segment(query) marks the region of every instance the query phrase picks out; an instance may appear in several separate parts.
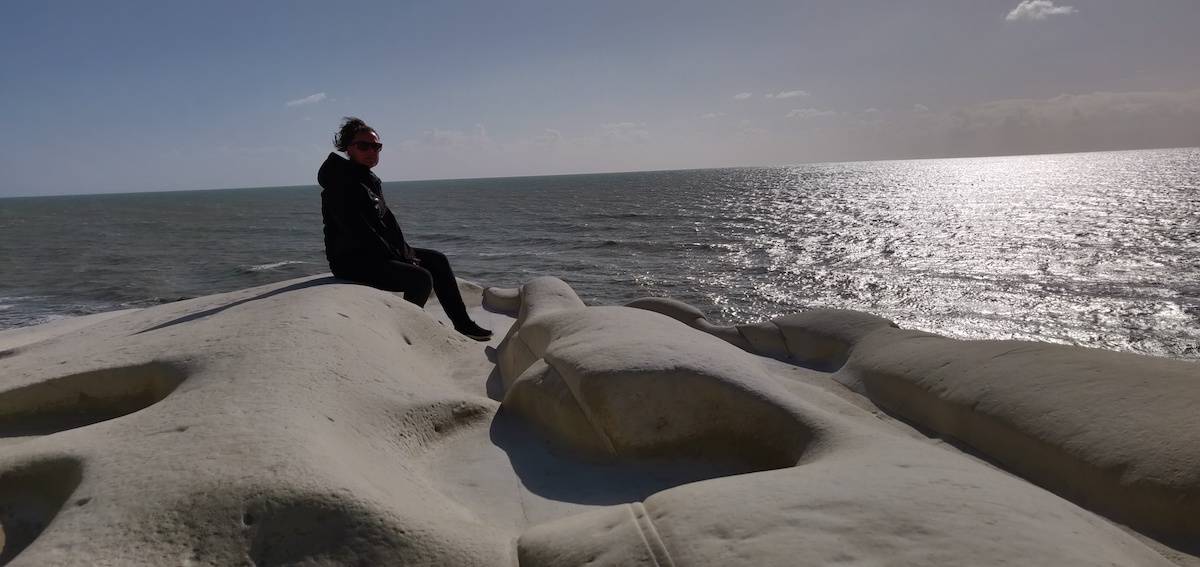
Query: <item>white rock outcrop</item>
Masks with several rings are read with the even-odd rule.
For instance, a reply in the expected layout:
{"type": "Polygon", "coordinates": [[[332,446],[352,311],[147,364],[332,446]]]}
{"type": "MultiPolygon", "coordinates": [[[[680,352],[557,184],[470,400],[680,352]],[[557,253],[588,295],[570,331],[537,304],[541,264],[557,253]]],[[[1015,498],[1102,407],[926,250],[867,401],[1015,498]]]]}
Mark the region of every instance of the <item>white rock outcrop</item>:
{"type": "Polygon", "coordinates": [[[669,299],[646,299],[629,305],[657,311],[753,352],[816,369],[836,371],[831,377],[863,395],[888,412],[939,436],[965,446],[1021,476],[1075,502],[1141,530],[1172,541],[1200,542],[1200,411],[1200,366],[1192,362],[1078,347],[1021,341],[963,341],[896,327],[894,323],[866,313],[843,310],[813,310],[757,324],[720,327],[710,324],[699,311],[669,299]]]}
{"type": "MultiPolygon", "coordinates": [[[[742,565],[853,564],[1170,565],[1165,548],[1033,483],[1116,517],[1121,512],[1022,469],[1027,436],[1044,443],[1046,468],[1085,487],[1116,466],[1118,490],[1134,499],[1149,482],[1185,504],[1192,496],[1194,420],[1176,414],[1187,403],[1191,365],[1041,345],[1027,352],[915,333],[868,314],[822,310],[750,326],[715,327],[696,309],[670,300],[643,300],[630,307],[587,307],[563,281],[542,277],[510,291],[461,284],[473,316],[505,338],[484,346],[455,334],[435,305],[422,311],[391,293],[318,276],[148,308],[0,333],[0,565],[742,565]],[[1032,483],[893,420],[878,407],[975,448],[1032,483]]],[[[1188,519],[1168,511],[1169,498],[1146,505],[1166,519],[1137,529],[1192,529],[1188,519]]]]}

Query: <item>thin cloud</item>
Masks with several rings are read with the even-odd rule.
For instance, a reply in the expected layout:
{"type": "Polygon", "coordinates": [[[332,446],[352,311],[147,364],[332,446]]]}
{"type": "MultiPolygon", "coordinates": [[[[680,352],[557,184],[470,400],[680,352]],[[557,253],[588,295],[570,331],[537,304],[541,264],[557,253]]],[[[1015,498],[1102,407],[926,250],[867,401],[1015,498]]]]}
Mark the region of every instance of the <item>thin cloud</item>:
{"type": "Polygon", "coordinates": [[[750,92],[742,92],[733,96],[733,100],[745,100],[751,98],[754,94],[750,92]]]}
{"type": "Polygon", "coordinates": [[[701,115],[700,118],[705,119],[713,119],[721,117],[726,114],[722,112],[712,112],[706,113],[701,115]]]}
{"type": "Polygon", "coordinates": [[[557,145],[563,142],[564,138],[561,132],[557,129],[545,128],[543,133],[533,138],[533,144],[541,146],[552,146],[557,145]]]}
{"type": "Polygon", "coordinates": [[[286,102],[285,106],[290,108],[317,103],[326,100],[327,96],[325,92],[320,92],[302,98],[286,102]]]}
{"type": "Polygon", "coordinates": [[[1052,0],[1022,0],[1016,7],[1007,14],[1006,21],[1017,21],[1021,20],[1040,21],[1054,15],[1066,15],[1079,12],[1072,6],[1055,6],[1052,0]]]}
{"type": "Polygon", "coordinates": [[[862,125],[880,125],[883,121],[883,114],[878,108],[870,107],[871,108],[864,109],[858,118],[858,123],[862,125]]]}
{"type": "Polygon", "coordinates": [[[649,139],[649,132],[646,128],[646,123],[642,122],[621,122],[604,124],[601,127],[603,138],[611,142],[622,143],[644,142],[649,139]]]}
{"type": "Polygon", "coordinates": [[[809,119],[833,116],[836,112],[828,110],[822,110],[814,108],[803,108],[801,109],[793,109],[786,114],[786,118],[806,120],[809,119]]]}
{"type": "Polygon", "coordinates": [[[918,113],[926,113],[931,110],[925,105],[917,103],[919,104],[914,104],[913,108],[913,112],[918,113]]]}
{"type": "Polygon", "coordinates": [[[430,147],[458,149],[465,148],[474,148],[491,145],[492,141],[483,124],[476,124],[472,131],[434,129],[423,132],[421,142],[430,147]]]}
{"type": "Polygon", "coordinates": [[[770,131],[764,128],[748,126],[743,126],[735,135],[736,138],[743,139],[763,138],[769,135],[770,131]]]}
{"type": "Polygon", "coordinates": [[[793,90],[789,91],[785,91],[777,93],[769,93],[765,95],[767,99],[785,99],[810,96],[808,92],[803,90],[793,90]]]}

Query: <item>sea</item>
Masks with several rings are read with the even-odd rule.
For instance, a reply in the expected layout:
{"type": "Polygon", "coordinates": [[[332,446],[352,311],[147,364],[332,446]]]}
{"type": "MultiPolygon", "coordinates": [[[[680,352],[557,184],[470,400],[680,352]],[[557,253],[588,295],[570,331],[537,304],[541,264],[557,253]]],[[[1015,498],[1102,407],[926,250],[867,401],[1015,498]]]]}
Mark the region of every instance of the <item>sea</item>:
{"type": "MultiPolygon", "coordinates": [[[[696,306],[716,323],[753,322],[815,308],[857,309],[890,318],[900,325],[960,338],[1038,340],[1185,359],[1200,359],[1200,148],[1001,157],[830,163],[785,166],[384,183],[384,191],[411,244],[445,251],[458,276],[488,286],[514,287],[536,276],[551,275],[567,281],[589,305],[618,305],[640,297],[672,297],[696,306]]],[[[319,187],[303,186],[0,199],[0,330],[104,311],[143,307],[325,272],[319,187]]],[[[313,157],[314,175],[324,155],[313,157]]]]}

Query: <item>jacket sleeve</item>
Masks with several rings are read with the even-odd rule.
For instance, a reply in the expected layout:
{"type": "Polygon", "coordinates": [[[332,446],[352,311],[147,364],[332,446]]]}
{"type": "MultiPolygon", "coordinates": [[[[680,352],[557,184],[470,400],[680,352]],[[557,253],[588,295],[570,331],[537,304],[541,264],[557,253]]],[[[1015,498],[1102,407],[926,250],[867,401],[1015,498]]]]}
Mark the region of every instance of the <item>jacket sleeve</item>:
{"type": "Polygon", "coordinates": [[[353,241],[359,249],[370,255],[383,259],[402,259],[406,257],[393,247],[385,236],[386,229],[371,205],[368,188],[360,183],[346,182],[332,191],[324,191],[323,196],[328,212],[326,222],[332,222],[340,232],[353,241]]]}

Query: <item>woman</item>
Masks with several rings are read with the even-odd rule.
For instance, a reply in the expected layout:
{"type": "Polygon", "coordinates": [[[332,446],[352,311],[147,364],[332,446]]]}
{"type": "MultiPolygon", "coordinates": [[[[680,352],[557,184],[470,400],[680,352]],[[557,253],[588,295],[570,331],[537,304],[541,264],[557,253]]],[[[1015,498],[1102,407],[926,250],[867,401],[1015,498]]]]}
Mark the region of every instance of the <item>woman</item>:
{"type": "Polygon", "coordinates": [[[405,300],[424,307],[431,291],[435,292],[446,313],[459,333],[480,341],[490,340],[492,332],[479,326],[469,317],[447,258],[437,250],[409,247],[394,216],[388,208],[382,192],[381,180],[370,170],[379,163],[382,144],[376,131],[359,118],[346,117],[334,139],[336,149],[346,153],[347,159],[331,152],[319,171],[326,254],[331,270],[335,276],[395,292],[403,292],[405,300]]]}

